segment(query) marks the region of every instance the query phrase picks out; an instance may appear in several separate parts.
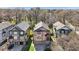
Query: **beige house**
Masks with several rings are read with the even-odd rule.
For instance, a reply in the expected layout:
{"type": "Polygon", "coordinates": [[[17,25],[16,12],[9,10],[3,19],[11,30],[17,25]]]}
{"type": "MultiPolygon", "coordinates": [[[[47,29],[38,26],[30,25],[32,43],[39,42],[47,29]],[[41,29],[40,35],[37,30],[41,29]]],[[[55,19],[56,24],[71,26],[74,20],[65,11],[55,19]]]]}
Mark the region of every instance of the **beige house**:
{"type": "Polygon", "coordinates": [[[40,50],[45,50],[43,49],[47,46],[45,45],[49,45],[50,41],[50,37],[49,33],[50,35],[49,27],[47,26],[48,25],[43,22],[40,22],[36,24],[34,28],[34,35],[33,39],[34,43],[36,46],[41,46],[35,49],[40,50]]]}

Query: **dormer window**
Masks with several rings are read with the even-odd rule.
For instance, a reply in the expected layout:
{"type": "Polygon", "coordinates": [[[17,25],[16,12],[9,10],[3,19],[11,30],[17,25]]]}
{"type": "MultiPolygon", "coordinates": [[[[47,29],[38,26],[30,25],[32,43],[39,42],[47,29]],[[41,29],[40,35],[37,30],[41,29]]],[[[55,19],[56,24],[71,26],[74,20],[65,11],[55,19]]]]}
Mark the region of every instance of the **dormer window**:
{"type": "Polygon", "coordinates": [[[23,35],[25,33],[22,31],[21,30],[20,35],[23,35]]]}
{"type": "Polygon", "coordinates": [[[23,35],[23,32],[21,32],[19,33],[23,35]]]}
{"type": "Polygon", "coordinates": [[[14,33],[15,34],[17,34],[16,30],[14,33]]]}

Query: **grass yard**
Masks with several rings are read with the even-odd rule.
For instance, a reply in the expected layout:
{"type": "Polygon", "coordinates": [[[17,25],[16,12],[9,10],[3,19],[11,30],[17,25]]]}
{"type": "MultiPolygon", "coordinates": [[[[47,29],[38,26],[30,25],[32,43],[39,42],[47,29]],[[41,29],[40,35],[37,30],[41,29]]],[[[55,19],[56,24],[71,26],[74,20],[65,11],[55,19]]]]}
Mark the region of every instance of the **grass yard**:
{"type": "Polygon", "coordinates": [[[29,51],[36,51],[34,45],[32,41],[30,48],[29,47],[29,51]]]}
{"type": "Polygon", "coordinates": [[[28,45],[27,43],[25,50],[24,48],[24,51],[35,51],[35,48],[33,43],[31,39],[29,39],[28,41],[28,45]]]}
{"type": "Polygon", "coordinates": [[[26,45],[25,49],[23,50],[25,51],[29,51],[30,46],[32,41],[33,40],[29,39],[27,44],[26,45]]]}

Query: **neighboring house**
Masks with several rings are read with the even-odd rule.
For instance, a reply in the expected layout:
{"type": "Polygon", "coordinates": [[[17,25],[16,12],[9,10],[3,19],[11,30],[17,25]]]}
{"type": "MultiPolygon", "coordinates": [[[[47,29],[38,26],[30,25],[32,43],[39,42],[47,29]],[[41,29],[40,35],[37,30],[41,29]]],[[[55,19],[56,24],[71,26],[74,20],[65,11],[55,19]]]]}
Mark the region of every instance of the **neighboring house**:
{"type": "Polygon", "coordinates": [[[64,35],[62,34],[68,35],[72,30],[72,28],[58,21],[59,22],[54,23],[53,26],[53,27],[55,31],[57,36],[64,35]]]}
{"type": "Polygon", "coordinates": [[[34,28],[34,36],[33,34],[34,38],[33,40],[36,47],[36,50],[40,50],[38,51],[43,50],[47,47],[46,46],[50,44],[50,37],[49,33],[50,35],[49,27],[47,26],[48,25],[42,22],[40,22],[36,24],[34,28]]]}
{"type": "Polygon", "coordinates": [[[27,36],[27,31],[28,31],[30,26],[28,22],[23,21],[23,22],[20,23],[14,26],[14,27],[9,30],[9,39],[7,40],[8,42],[8,46],[15,45],[25,45],[28,39],[27,36]]]}
{"type": "Polygon", "coordinates": [[[0,47],[4,41],[7,41],[8,33],[8,29],[9,31],[12,26],[13,28],[13,25],[9,22],[5,21],[7,22],[4,22],[0,23],[0,47]]]}

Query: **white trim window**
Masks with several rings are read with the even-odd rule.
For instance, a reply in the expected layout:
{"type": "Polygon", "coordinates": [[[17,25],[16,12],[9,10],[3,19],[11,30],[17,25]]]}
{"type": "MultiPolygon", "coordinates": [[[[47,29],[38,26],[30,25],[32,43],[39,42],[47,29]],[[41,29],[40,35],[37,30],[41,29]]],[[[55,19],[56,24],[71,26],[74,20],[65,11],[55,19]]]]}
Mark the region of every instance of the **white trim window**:
{"type": "Polygon", "coordinates": [[[15,30],[14,34],[18,34],[15,30]]]}
{"type": "Polygon", "coordinates": [[[22,31],[21,30],[20,35],[24,35],[24,32],[22,31]]]}
{"type": "Polygon", "coordinates": [[[23,35],[23,32],[22,31],[19,33],[23,35]]]}

